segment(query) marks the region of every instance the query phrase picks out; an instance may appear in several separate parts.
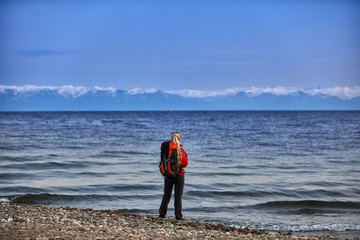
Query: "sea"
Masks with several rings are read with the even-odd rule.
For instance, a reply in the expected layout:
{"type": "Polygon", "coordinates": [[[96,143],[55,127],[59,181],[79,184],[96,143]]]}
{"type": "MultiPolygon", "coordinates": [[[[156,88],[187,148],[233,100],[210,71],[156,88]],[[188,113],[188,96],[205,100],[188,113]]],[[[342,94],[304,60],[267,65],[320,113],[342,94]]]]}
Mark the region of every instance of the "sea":
{"type": "MultiPolygon", "coordinates": [[[[133,111],[110,112],[0,112],[0,201],[41,205],[120,210],[124,212],[157,216],[163,192],[163,179],[158,167],[161,143],[170,139],[171,132],[179,130],[183,146],[189,157],[189,164],[185,171],[185,184],[183,196],[183,214],[185,218],[201,222],[221,223],[241,227],[247,226],[267,231],[293,232],[299,235],[333,235],[343,237],[360,237],[360,111],[133,111]]],[[[174,218],[173,198],[171,199],[167,217],[174,218]]]]}

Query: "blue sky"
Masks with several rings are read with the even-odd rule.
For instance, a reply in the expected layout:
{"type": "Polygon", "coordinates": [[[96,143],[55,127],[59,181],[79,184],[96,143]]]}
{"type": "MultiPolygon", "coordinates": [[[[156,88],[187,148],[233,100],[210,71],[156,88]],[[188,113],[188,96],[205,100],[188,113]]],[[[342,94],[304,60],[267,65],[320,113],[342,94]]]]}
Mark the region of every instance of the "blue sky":
{"type": "Polygon", "coordinates": [[[353,87],[360,85],[360,1],[340,0],[297,0],[199,1],[125,1],[36,1],[2,0],[0,6],[0,85],[13,85],[60,86],[67,85],[91,87],[97,86],[128,90],[135,88],[171,90],[205,90],[209,91],[236,88],[273,88],[278,87],[315,88],[353,87]]]}

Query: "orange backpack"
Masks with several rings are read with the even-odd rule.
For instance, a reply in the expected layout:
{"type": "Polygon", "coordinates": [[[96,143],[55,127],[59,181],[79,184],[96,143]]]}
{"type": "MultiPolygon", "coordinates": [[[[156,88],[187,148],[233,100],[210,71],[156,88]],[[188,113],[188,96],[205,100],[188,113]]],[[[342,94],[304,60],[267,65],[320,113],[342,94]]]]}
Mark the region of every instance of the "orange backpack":
{"type": "Polygon", "coordinates": [[[160,171],[163,176],[168,177],[175,177],[181,174],[182,170],[181,166],[178,165],[177,156],[177,150],[176,145],[171,141],[167,141],[169,142],[163,142],[161,146],[161,152],[159,166],[160,171]]]}

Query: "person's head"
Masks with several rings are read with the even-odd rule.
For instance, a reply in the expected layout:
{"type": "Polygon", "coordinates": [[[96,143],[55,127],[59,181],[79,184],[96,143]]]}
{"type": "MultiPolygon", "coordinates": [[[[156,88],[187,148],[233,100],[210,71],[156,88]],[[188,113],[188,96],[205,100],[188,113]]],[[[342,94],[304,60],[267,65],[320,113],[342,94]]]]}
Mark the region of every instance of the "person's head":
{"type": "Polygon", "coordinates": [[[171,135],[171,139],[174,143],[178,141],[180,141],[181,137],[180,139],[180,133],[178,132],[172,132],[171,135]]]}
{"type": "Polygon", "coordinates": [[[182,157],[180,141],[181,137],[180,138],[180,133],[178,132],[172,132],[171,135],[171,140],[176,144],[177,150],[177,156],[178,164],[181,165],[182,163],[182,157]]]}

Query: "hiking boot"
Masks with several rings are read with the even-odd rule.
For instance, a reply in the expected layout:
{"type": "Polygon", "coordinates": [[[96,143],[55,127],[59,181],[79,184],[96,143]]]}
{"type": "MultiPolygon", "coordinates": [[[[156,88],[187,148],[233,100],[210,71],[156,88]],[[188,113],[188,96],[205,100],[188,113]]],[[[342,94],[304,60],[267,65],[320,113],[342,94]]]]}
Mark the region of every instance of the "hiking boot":
{"type": "Polygon", "coordinates": [[[186,222],[183,220],[175,220],[174,223],[174,229],[175,231],[180,230],[187,230],[186,222]]]}
{"type": "Polygon", "coordinates": [[[160,224],[164,224],[164,218],[161,218],[161,216],[158,220],[159,225],[160,224]]]}
{"type": "Polygon", "coordinates": [[[177,225],[184,225],[186,222],[184,220],[180,219],[181,220],[175,220],[174,224],[177,225]]]}

